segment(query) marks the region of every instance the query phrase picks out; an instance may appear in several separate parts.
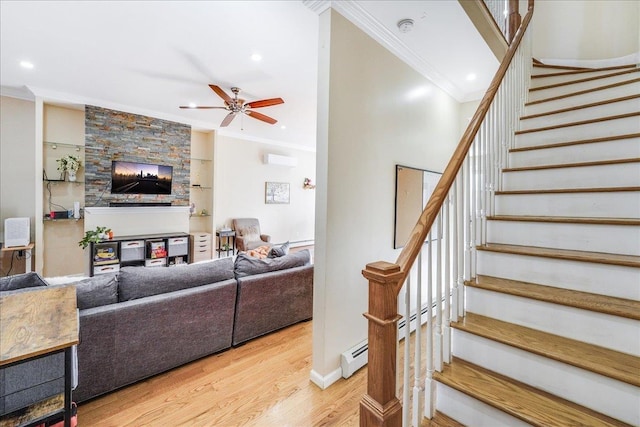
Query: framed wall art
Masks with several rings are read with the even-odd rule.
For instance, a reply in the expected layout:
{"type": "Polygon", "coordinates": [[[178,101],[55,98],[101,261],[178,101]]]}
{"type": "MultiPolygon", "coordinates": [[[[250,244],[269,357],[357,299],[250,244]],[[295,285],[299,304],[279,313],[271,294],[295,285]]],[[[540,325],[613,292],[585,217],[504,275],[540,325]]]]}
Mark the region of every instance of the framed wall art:
{"type": "Polygon", "coordinates": [[[290,204],[290,183],[274,182],[265,182],[265,204],[290,204]]]}

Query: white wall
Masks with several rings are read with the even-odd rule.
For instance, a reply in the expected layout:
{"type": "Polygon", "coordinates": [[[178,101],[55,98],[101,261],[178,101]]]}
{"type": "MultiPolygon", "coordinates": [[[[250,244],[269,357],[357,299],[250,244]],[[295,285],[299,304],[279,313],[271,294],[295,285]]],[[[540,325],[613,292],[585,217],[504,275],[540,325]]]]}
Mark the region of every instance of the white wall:
{"type": "Polygon", "coordinates": [[[314,289],[313,362],[312,380],[324,388],[339,377],[339,354],[367,337],[367,324],[362,314],[367,310],[368,284],[360,273],[367,263],[382,260],[394,262],[400,252],[393,249],[395,180],[395,165],[399,164],[442,172],[461,135],[459,104],[333,10],[329,9],[320,15],[319,92],[317,158],[318,176],[314,289]]]}
{"type": "Polygon", "coordinates": [[[33,224],[36,197],[33,194],[35,183],[35,166],[34,162],[36,146],[35,111],[35,103],[10,97],[0,97],[0,217],[1,221],[0,230],[3,230],[4,220],[9,217],[30,217],[32,221],[32,238],[34,229],[33,224]]]}
{"type": "Polygon", "coordinates": [[[314,240],[314,216],[316,191],[303,189],[304,178],[308,177],[315,181],[315,153],[219,135],[215,136],[214,162],[214,225],[216,230],[225,225],[230,226],[233,218],[255,217],[259,219],[262,233],[272,235],[272,242],[309,242],[314,240]],[[265,182],[283,182],[290,183],[290,204],[265,204],[265,182]],[[297,158],[297,167],[290,167],[264,164],[263,159],[265,153],[270,153],[297,158]]]}
{"type": "Polygon", "coordinates": [[[564,0],[536,0],[533,22],[533,56],[539,59],[603,59],[623,57],[640,51],[640,3],[636,0],[592,0],[586,1],[564,0]]]}

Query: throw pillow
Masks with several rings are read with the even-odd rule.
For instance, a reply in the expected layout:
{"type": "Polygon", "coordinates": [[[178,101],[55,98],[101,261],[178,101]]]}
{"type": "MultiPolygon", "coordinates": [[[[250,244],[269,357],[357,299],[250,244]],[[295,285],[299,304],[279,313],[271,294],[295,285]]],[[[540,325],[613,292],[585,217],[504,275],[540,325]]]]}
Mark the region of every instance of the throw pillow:
{"type": "Polygon", "coordinates": [[[117,288],[118,284],[116,278],[116,273],[110,274],[97,275],[88,279],[82,280],[75,284],[76,288],[77,303],[78,309],[86,309],[106,305],[117,303],[117,288]]]}
{"type": "Polygon", "coordinates": [[[288,240],[287,242],[280,246],[275,246],[270,249],[267,255],[268,258],[274,258],[281,257],[288,254],[290,245],[289,241],[288,240]]]}
{"type": "Polygon", "coordinates": [[[310,253],[307,249],[277,258],[270,258],[260,259],[249,256],[245,253],[239,253],[234,264],[234,270],[236,278],[291,268],[303,266],[310,264],[310,253]]]}
{"type": "Polygon", "coordinates": [[[261,246],[247,251],[246,250],[246,254],[252,257],[263,259],[267,257],[269,252],[270,247],[268,246],[261,246]]]}
{"type": "Polygon", "coordinates": [[[10,276],[0,277],[0,291],[8,291],[15,290],[32,287],[47,286],[47,284],[38,273],[34,272],[28,272],[30,273],[19,274],[10,276]]]}

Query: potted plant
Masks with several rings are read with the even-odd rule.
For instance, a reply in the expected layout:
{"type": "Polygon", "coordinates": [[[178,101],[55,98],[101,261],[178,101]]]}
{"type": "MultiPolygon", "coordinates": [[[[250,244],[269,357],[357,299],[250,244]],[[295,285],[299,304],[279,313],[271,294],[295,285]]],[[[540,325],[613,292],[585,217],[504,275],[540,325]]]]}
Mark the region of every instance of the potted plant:
{"type": "Polygon", "coordinates": [[[105,239],[107,234],[111,232],[110,228],[98,226],[95,230],[89,230],[85,232],[85,236],[77,244],[84,249],[91,243],[97,243],[105,239]]]}
{"type": "Polygon", "coordinates": [[[71,155],[66,155],[59,159],[57,159],[58,167],[57,169],[62,172],[63,176],[66,171],[68,173],[69,181],[76,181],[76,176],[77,172],[82,165],[81,160],[77,156],[71,155]]]}

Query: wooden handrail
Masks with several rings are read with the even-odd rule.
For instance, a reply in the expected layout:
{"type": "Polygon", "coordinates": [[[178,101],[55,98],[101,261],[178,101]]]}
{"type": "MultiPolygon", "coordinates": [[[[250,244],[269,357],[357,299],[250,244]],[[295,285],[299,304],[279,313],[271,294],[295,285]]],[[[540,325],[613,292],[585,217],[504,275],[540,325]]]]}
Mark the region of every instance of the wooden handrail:
{"type": "Polygon", "coordinates": [[[476,111],[442,175],[417,223],[413,229],[406,244],[397,259],[396,264],[400,267],[401,279],[396,284],[395,292],[399,293],[406,278],[415,260],[422,249],[423,244],[437,216],[456,177],[496,94],[526,30],[531,20],[533,12],[533,0],[529,0],[528,11],[496,74],[490,84],[476,111]]]}

